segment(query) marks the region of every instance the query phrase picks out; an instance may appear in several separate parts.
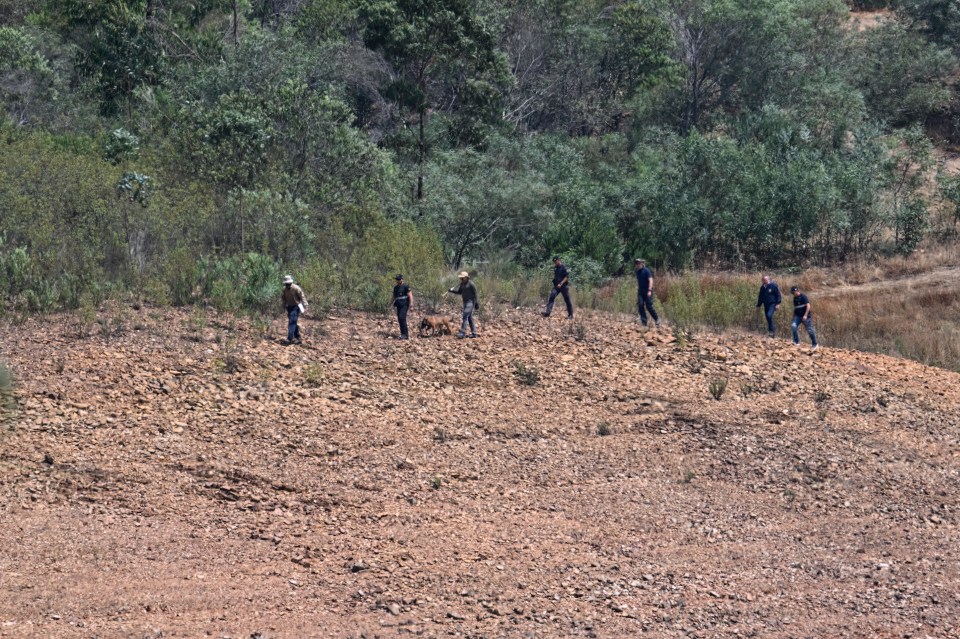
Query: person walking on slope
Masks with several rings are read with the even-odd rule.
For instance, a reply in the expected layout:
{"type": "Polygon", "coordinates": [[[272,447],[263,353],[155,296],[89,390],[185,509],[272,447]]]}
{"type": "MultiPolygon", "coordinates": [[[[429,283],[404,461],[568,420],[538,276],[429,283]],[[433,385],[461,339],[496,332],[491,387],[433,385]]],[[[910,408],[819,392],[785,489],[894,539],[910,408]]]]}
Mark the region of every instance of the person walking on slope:
{"type": "Polygon", "coordinates": [[[283,280],[284,288],[281,295],[288,317],[288,330],[286,343],[291,344],[299,344],[302,340],[298,324],[299,315],[304,311],[308,303],[302,288],[295,284],[291,275],[286,275],[283,280]]]}
{"type": "Polygon", "coordinates": [[[572,319],[574,314],[573,307],[569,291],[569,274],[567,269],[563,264],[559,256],[553,256],[554,270],[553,285],[545,311],[542,313],[543,317],[549,317],[552,311],[555,300],[558,294],[562,295],[566,306],[568,319],[572,319]]]}
{"type": "Polygon", "coordinates": [[[648,322],[646,313],[649,311],[650,315],[654,321],[657,328],[661,325],[653,303],[653,288],[654,280],[652,272],[646,267],[644,258],[636,258],[634,262],[638,286],[637,307],[641,322],[643,326],[647,326],[648,322]]]}
{"type": "Polygon", "coordinates": [[[400,331],[400,339],[405,340],[409,339],[407,321],[407,315],[413,304],[413,297],[411,287],[405,283],[402,275],[399,274],[394,278],[397,283],[393,289],[392,305],[396,308],[397,317],[400,331]]]}
{"type": "Polygon", "coordinates": [[[458,274],[460,282],[458,287],[450,288],[449,293],[461,295],[463,306],[461,328],[455,337],[463,339],[466,335],[466,329],[469,323],[470,332],[469,338],[477,338],[473,317],[473,312],[478,306],[478,300],[476,286],[470,281],[468,272],[463,271],[458,274]]]}
{"type": "Polygon", "coordinates": [[[756,307],[759,308],[763,305],[765,317],[767,321],[769,337],[773,338],[775,334],[774,315],[778,307],[782,302],[782,297],[778,285],[771,279],[769,275],[762,276],[762,284],[759,290],[758,299],[756,307]]]}
{"type": "Polygon", "coordinates": [[[799,339],[798,328],[802,323],[806,328],[807,332],[811,340],[812,347],[812,351],[818,350],[818,345],[816,335],[812,323],[812,314],[811,305],[807,296],[801,293],[799,287],[792,285],[791,290],[794,301],[794,316],[792,324],[793,340],[793,345],[799,345],[799,339]]]}

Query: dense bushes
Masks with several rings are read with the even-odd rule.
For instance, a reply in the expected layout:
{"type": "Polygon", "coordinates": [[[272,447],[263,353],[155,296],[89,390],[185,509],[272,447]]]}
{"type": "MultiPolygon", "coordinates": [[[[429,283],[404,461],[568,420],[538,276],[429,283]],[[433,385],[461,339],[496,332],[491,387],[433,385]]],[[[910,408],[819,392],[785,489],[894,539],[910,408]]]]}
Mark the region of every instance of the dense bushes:
{"type": "Polygon", "coordinates": [[[69,308],[120,289],[164,303],[211,303],[221,308],[266,308],[273,280],[287,270],[321,293],[322,302],[382,309],[395,272],[408,274],[431,304],[442,296],[442,267],[517,272],[500,285],[505,299],[520,300],[539,290],[539,269],[559,253],[581,284],[600,289],[641,254],[658,267],[828,264],[884,252],[911,253],[935,230],[941,238],[957,234],[949,214],[931,222],[935,192],[949,213],[960,188],[936,174],[934,154],[923,125],[960,113],[954,90],[959,18],[951,3],[923,0],[897,1],[879,24],[852,30],[843,0],[715,0],[474,2],[437,0],[423,20],[424,4],[395,0],[245,3],[194,2],[101,1],[0,3],[0,107],[0,233],[5,305],[26,309],[69,308]]]}

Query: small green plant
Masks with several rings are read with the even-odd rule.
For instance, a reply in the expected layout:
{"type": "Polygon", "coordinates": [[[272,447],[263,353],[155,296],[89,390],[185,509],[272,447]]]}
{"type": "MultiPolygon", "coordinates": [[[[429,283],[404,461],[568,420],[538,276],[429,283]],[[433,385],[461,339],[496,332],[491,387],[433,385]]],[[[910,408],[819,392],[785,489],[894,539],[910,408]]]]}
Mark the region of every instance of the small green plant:
{"type": "Polygon", "coordinates": [[[0,361],[0,422],[6,423],[12,421],[16,405],[14,394],[14,378],[12,373],[8,366],[4,363],[0,361]]]}
{"type": "Polygon", "coordinates": [[[253,332],[262,337],[269,337],[271,326],[271,322],[268,317],[261,315],[256,315],[251,319],[251,324],[253,332]]]}
{"type": "Polygon", "coordinates": [[[828,414],[828,407],[824,406],[819,408],[817,414],[819,422],[824,422],[828,414]]]}
{"type": "Polygon", "coordinates": [[[53,360],[55,372],[59,375],[64,372],[66,363],[64,358],[60,357],[57,357],[53,360]]]}
{"type": "Polygon", "coordinates": [[[740,394],[744,399],[748,399],[757,391],[757,387],[751,382],[742,382],[740,385],[740,394]]]}
{"type": "Polygon", "coordinates": [[[611,428],[607,422],[600,422],[597,428],[597,434],[602,437],[604,437],[612,434],[613,432],[611,428]]]}
{"type": "Polygon", "coordinates": [[[434,440],[439,443],[446,443],[449,438],[447,431],[443,428],[439,426],[434,428],[434,440]]]}
{"type": "Polygon", "coordinates": [[[696,473],[690,469],[685,469],[683,473],[681,478],[680,483],[687,484],[691,483],[696,476],[696,473]]]}
{"type": "Polygon", "coordinates": [[[728,382],[727,378],[717,377],[712,380],[709,384],[709,392],[714,399],[719,401],[724,394],[727,388],[728,382]]]}
{"type": "Polygon", "coordinates": [[[232,374],[239,372],[241,368],[241,362],[238,352],[237,341],[235,337],[227,337],[223,342],[223,356],[217,359],[215,364],[218,370],[223,373],[232,374]]]}
{"type": "Polygon", "coordinates": [[[439,476],[434,476],[431,481],[431,486],[433,490],[438,490],[442,487],[443,483],[443,479],[439,476]]]}
{"type": "Polygon", "coordinates": [[[321,386],[324,380],[324,370],[321,364],[317,363],[313,363],[304,367],[303,372],[304,381],[309,385],[315,387],[321,386]]]}
{"type": "Polygon", "coordinates": [[[129,312],[126,306],[119,302],[114,301],[108,304],[106,311],[97,321],[99,325],[100,336],[106,339],[122,335],[126,332],[129,316],[129,312]]]}
{"type": "Polygon", "coordinates": [[[690,326],[684,325],[677,325],[674,330],[674,337],[676,341],[676,345],[677,349],[682,350],[688,346],[692,340],[694,335],[694,331],[690,326]]]}
{"type": "Polygon", "coordinates": [[[579,321],[568,326],[567,332],[575,341],[582,342],[586,341],[587,335],[585,324],[581,321],[579,321]]]}
{"type": "Polygon", "coordinates": [[[514,369],[513,373],[520,383],[529,386],[533,386],[539,383],[540,379],[540,373],[535,367],[528,366],[521,362],[514,362],[514,369]]]}
{"type": "Polygon", "coordinates": [[[205,312],[200,307],[195,307],[191,312],[187,321],[187,326],[190,333],[188,337],[192,340],[198,342],[202,342],[204,338],[204,334],[207,327],[207,320],[205,312]]]}
{"type": "Polygon", "coordinates": [[[97,323],[97,313],[96,308],[90,296],[84,296],[77,311],[77,327],[78,337],[85,338],[92,334],[94,325],[97,323]]]}
{"type": "Polygon", "coordinates": [[[816,391],[814,396],[814,400],[817,404],[821,404],[831,399],[831,395],[824,389],[821,388],[816,391]]]}

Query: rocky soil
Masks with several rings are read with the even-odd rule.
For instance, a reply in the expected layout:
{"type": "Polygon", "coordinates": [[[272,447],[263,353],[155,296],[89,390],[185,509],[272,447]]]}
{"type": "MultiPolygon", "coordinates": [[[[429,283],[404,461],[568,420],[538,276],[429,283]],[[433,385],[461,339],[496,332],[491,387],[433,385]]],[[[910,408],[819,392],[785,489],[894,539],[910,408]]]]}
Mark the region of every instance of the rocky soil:
{"type": "Polygon", "coordinates": [[[269,328],[217,315],[153,309],[112,309],[91,326],[67,315],[0,327],[1,354],[17,375],[17,408],[0,433],[0,637],[612,637],[915,638],[960,636],[960,375],[905,361],[823,347],[818,353],[755,336],[646,332],[629,318],[595,315],[573,322],[519,310],[481,318],[481,339],[429,338],[398,341],[390,318],[337,312],[322,322],[307,319],[307,345],[286,347],[261,333],[283,334],[280,317],[269,328]]]}

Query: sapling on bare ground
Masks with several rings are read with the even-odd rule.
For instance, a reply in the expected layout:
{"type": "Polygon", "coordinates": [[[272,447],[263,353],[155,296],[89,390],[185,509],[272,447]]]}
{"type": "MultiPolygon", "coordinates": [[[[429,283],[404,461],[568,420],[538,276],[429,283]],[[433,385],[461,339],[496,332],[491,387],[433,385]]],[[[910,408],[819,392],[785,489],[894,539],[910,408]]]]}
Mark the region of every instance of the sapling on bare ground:
{"type": "Polygon", "coordinates": [[[712,379],[709,385],[709,390],[714,399],[719,401],[726,391],[728,382],[727,378],[719,377],[712,379]]]}

